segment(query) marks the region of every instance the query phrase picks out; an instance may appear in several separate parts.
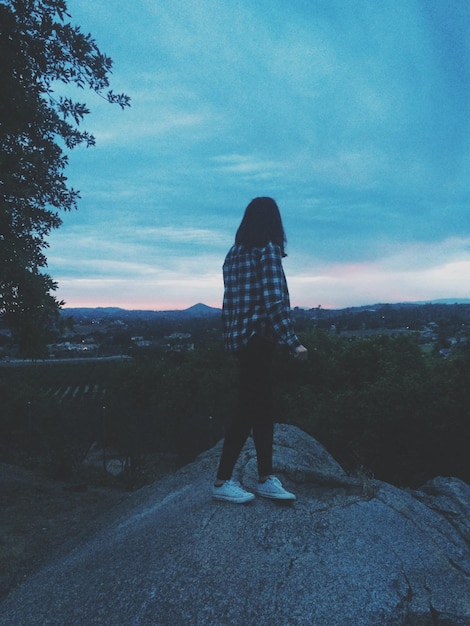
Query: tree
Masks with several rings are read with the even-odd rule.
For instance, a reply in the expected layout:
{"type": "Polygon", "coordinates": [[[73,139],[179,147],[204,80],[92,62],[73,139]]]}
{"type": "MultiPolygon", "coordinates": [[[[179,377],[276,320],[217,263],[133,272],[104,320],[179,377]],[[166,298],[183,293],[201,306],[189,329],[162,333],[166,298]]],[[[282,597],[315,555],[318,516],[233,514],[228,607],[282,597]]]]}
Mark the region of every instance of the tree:
{"type": "Polygon", "coordinates": [[[48,265],[45,253],[47,235],[63,223],[58,212],[76,209],[79,192],[68,186],[65,171],[68,161],[66,151],[82,144],[88,147],[95,145],[94,137],[79,126],[89,111],[86,105],[56,92],[60,89],[65,93],[68,85],[91,89],[106,100],[123,108],[129,105],[129,96],[108,91],[112,60],[101,52],[90,34],[84,35],[79,28],[70,24],[65,0],[0,0],[0,306],[0,313],[24,346],[29,344],[28,329],[38,330],[46,326],[62,305],[53,294],[58,284],[42,269],[48,265]]]}

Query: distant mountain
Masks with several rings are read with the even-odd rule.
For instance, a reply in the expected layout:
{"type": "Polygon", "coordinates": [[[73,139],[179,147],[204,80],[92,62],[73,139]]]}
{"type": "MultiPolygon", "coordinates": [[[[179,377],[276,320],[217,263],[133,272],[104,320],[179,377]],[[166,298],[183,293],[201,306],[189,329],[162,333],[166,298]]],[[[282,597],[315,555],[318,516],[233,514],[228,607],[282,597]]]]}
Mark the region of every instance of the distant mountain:
{"type": "MultiPolygon", "coordinates": [[[[114,318],[118,317],[122,319],[136,318],[143,319],[154,319],[155,317],[177,319],[186,319],[212,317],[219,316],[221,312],[220,308],[212,307],[202,303],[198,303],[186,309],[164,310],[132,310],[115,307],[99,307],[93,308],[89,307],[67,308],[61,310],[62,315],[86,318],[114,318]]],[[[439,305],[470,304],[470,298],[447,298],[427,301],[392,303],[378,303],[360,306],[346,307],[339,309],[321,309],[323,315],[333,315],[341,311],[350,312],[372,311],[385,307],[396,309],[418,307],[425,305],[439,305]]],[[[300,311],[318,310],[317,307],[295,307],[300,311]]]]}
{"type": "Polygon", "coordinates": [[[415,304],[470,304],[470,298],[446,298],[442,299],[437,299],[429,301],[418,302],[412,303],[415,304]]]}
{"type": "Polygon", "coordinates": [[[470,298],[446,298],[444,299],[439,299],[423,301],[403,302],[390,303],[384,302],[340,308],[338,309],[328,309],[320,307],[295,307],[296,310],[305,311],[321,311],[326,314],[331,313],[336,314],[343,311],[348,312],[358,312],[378,310],[385,307],[392,309],[414,308],[429,305],[470,305],[470,298]]]}
{"type": "Polygon", "coordinates": [[[348,311],[354,310],[358,311],[369,310],[376,310],[384,307],[388,307],[392,309],[399,309],[419,307],[430,305],[461,305],[470,304],[470,298],[447,298],[445,299],[439,299],[424,301],[389,303],[376,303],[376,304],[347,308],[348,311]]]}
{"type": "Polygon", "coordinates": [[[220,314],[221,310],[220,308],[211,307],[206,305],[202,303],[198,303],[188,308],[183,311],[189,315],[200,317],[205,316],[210,316],[216,314],[220,314]]]}
{"type": "Polygon", "coordinates": [[[102,317],[114,317],[118,315],[131,313],[131,311],[117,307],[68,307],[61,309],[61,314],[67,316],[74,315],[78,315],[84,317],[92,316],[95,317],[97,316],[102,317]]]}
{"type": "Polygon", "coordinates": [[[202,303],[198,303],[188,308],[181,310],[132,310],[116,307],[87,307],[65,308],[60,311],[62,315],[88,319],[95,318],[114,318],[118,317],[123,320],[133,318],[143,319],[166,318],[176,319],[181,318],[185,319],[211,317],[220,316],[221,309],[208,306],[202,303]]]}

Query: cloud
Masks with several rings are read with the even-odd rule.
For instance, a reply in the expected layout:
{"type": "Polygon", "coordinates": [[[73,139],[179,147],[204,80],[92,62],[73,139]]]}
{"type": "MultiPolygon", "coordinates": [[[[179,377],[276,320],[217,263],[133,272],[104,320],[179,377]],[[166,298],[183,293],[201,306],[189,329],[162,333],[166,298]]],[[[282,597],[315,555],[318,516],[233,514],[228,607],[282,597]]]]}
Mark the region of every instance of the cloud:
{"type": "Polygon", "coordinates": [[[185,227],[180,227],[173,224],[168,226],[152,227],[141,227],[136,229],[135,236],[142,241],[151,241],[158,246],[161,243],[195,244],[198,246],[203,246],[207,245],[216,246],[226,245],[227,240],[227,236],[225,232],[205,228],[185,227]]]}
{"type": "Polygon", "coordinates": [[[292,299],[297,303],[304,303],[309,305],[316,300],[325,308],[341,308],[349,306],[380,302],[407,302],[457,297],[468,297],[468,278],[470,270],[470,238],[444,240],[435,246],[422,243],[385,250],[382,257],[373,261],[354,263],[320,264],[310,272],[303,271],[297,267],[288,278],[292,299]]]}
{"type": "Polygon", "coordinates": [[[219,155],[212,158],[214,166],[215,173],[221,173],[223,176],[232,175],[245,179],[258,182],[273,180],[284,174],[288,165],[284,162],[280,161],[268,160],[252,155],[229,154],[227,155],[219,155]]]}
{"type": "Polygon", "coordinates": [[[136,276],[129,276],[118,267],[111,276],[102,276],[90,273],[87,278],[65,277],[60,278],[58,296],[66,301],[66,307],[83,306],[117,306],[125,308],[158,310],[167,309],[182,309],[202,300],[208,305],[221,306],[223,289],[221,274],[213,272],[203,273],[187,266],[185,270],[169,271],[162,266],[146,272],[144,268],[137,268],[136,276]]]}

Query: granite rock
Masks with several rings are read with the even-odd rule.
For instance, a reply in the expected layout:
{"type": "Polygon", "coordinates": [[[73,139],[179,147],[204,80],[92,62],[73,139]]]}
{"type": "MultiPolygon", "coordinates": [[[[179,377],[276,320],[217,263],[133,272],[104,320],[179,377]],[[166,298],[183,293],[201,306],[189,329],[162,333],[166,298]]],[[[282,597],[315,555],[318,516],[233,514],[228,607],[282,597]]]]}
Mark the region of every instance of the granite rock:
{"type": "MultiPolygon", "coordinates": [[[[259,498],[244,506],[211,501],[211,487],[221,448],[221,442],[179,471],[135,493],[103,517],[100,531],[52,558],[44,568],[10,593],[0,605],[1,626],[55,625],[268,626],[382,626],[415,625],[468,626],[470,622],[470,487],[458,479],[438,477],[414,492],[369,479],[349,477],[320,444],[294,426],[278,425],[275,432],[275,469],[287,487],[298,495],[295,504],[287,505],[259,498]]],[[[251,439],[242,453],[235,474],[250,489],[256,480],[256,459],[251,439]]]]}

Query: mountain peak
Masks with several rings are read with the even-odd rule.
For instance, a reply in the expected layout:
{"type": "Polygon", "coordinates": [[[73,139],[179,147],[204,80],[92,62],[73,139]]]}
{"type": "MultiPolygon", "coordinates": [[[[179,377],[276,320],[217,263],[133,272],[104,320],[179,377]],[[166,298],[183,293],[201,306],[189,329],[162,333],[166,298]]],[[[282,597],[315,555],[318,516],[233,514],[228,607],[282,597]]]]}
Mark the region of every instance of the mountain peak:
{"type": "Polygon", "coordinates": [[[185,308],[185,312],[193,314],[203,315],[217,313],[221,310],[209,306],[203,303],[198,303],[186,309],[185,308]]]}

